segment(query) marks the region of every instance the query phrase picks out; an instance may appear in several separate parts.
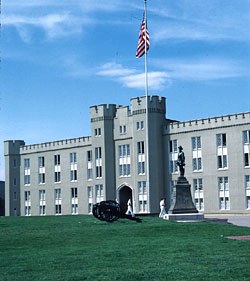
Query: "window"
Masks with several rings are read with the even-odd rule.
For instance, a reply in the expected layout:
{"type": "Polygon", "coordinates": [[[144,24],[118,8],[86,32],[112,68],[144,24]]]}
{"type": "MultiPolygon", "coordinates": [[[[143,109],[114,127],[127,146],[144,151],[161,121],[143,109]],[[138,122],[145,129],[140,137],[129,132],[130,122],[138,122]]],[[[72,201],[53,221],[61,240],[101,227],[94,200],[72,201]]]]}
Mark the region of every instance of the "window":
{"type": "Polygon", "coordinates": [[[144,154],[145,153],[144,146],[144,142],[142,141],[137,143],[138,154],[144,154]]]}
{"type": "Polygon", "coordinates": [[[98,203],[102,201],[103,201],[103,186],[104,185],[100,184],[95,186],[96,194],[96,203],[98,203]]]}
{"type": "Polygon", "coordinates": [[[118,146],[119,156],[119,176],[121,177],[130,176],[131,174],[131,168],[130,163],[131,165],[130,149],[130,145],[128,144],[124,145],[120,145],[118,146]]]}
{"type": "Polygon", "coordinates": [[[78,198],[77,189],[78,188],[71,188],[71,197],[74,198],[78,198]]]}
{"type": "Polygon", "coordinates": [[[227,149],[226,144],[227,146],[226,134],[218,134],[216,135],[217,147],[217,168],[220,169],[227,169],[228,167],[228,160],[227,149]]]}
{"type": "Polygon", "coordinates": [[[175,197],[175,186],[177,182],[176,180],[171,180],[169,183],[170,197],[170,201],[169,199],[170,205],[171,206],[174,201],[175,197]]]}
{"type": "Polygon", "coordinates": [[[202,158],[198,157],[200,158],[193,158],[192,161],[193,171],[201,171],[202,169],[202,158]]]}
{"type": "Polygon", "coordinates": [[[39,167],[45,167],[45,158],[43,157],[39,157],[38,159],[38,163],[39,167]]]}
{"type": "Polygon", "coordinates": [[[218,169],[222,169],[227,168],[228,163],[227,162],[227,155],[220,155],[217,157],[218,163],[218,169]]]}
{"type": "Polygon", "coordinates": [[[77,156],[76,152],[72,152],[74,153],[70,153],[70,162],[71,164],[76,163],[77,163],[77,156]]]}
{"type": "Polygon", "coordinates": [[[54,155],[54,182],[59,183],[57,182],[61,182],[61,172],[60,159],[60,155],[58,154],[59,155],[54,155]]]}
{"type": "Polygon", "coordinates": [[[90,214],[92,213],[93,203],[93,188],[92,186],[88,186],[87,188],[88,202],[88,213],[90,214]]]}
{"type": "Polygon", "coordinates": [[[228,177],[219,177],[218,179],[219,197],[219,206],[220,210],[230,210],[230,203],[229,190],[229,186],[228,177]]]}
{"type": "Polygon", "coordinates": [[[170,158],[169,167],[170,173],[177,173],[178,171],[177,163],[178,155],[178,142],[175,138],[175,140],[170,140],[169,143],[169,160],[170,158]]]}
{"type": "Polygon", "coordinates": [[[137,170],[138,168],[138,175],[144,175],[145,173],[145,157],[144,142],[142,141],[137,143],[138,160],[137,170]]]}
{"type": "Polygon", "coordinates": [[[74,214],[78,214],[78,197],[77,188],[73,187],[75,188],[71,188],[71,213],[74,214]]]}
{"type": "Polygon", "coordinates": [[[218,134],[216,135],[217,141],[217,147],[226,147],[227,144],[226,139],[226,134],[224,133],[222,134],[218,134]]]}
{"type": "Polygon", "coordinates": [[[120,164],[119,167],[119,176],[122,177],[129,176],[131,175],[130,164],[120,164]]]}
{"type": "Polygon", "coordinates": [[[99,179],[97,178],[102,178],[102,152],[101,147],[96,147],[95,150],[96,167],[96,178],[99,179]]]}
{"type": "Polygon", "coordinates": [[[144,175],[145,173],[145,162],[138,162],[138,175],[144,175]]]}
{"type": "Polygon", "coordinates": [[[245,178],[245,186],[246,202],[246,208],[249,209],[250,209],[250,175],[246,175],[245,178]]]}
{"type": "Polygon", "coordinates": [[[55,166],[60,165],[60,155],[58,154],[59,155],[54,155],[54,164],[55,166]]]}
{"type": "Polygon", "coordinates": [[[139,211],[141,213],[146,213],[148,210],[148,206],[147,201],[148,203],[147,190],[146,181],[139,181],[137,186],[138,188],[138,195],[139,211]]]}
{"type": "Polygon", "coordinates": [[[198,137],[192,137],[192,150],[196,150],[201,149],[201,137],[200,136],[198,137]]]}
{"type": "Polygon", "coordinates": [[[244,166],[246,167],[250,167],[250,130],[246,131],[243,131],[243,143],[244,159],[244,166]]]}
{"type": "Polygon", "coordinates": [[[170,153],[174,153],[172,152],[178,153],[178,143],[176,139],[174,140],[170,140],[169,143],[169,147],[170,153]]]}
{"type": "Polygon", "coordinates": [[[87,188],[88,198],[93,198],[93,187],[92,186],[88,186],[87,188]]]}
{"type": "Polygon", "coordinates": [[[90,162],[92,161],[92,150],[88,150],[90,151],[87,151],[87,161],[90,162]]]}
{"type": "Polygon", "coordinates": [[[39,214],[42,215],[46,215],[46,203],[45,190],[39,190],[39,214]]]}
{"type": "Polygon", "coordinates": [[[192,148],[192,163],[193,171],[196,172],[202,171],[202,152],[201,141],[201,137],[199,136],[197,137],[193,137],[191,138],[192,148]]]}
{"type": "Polygon", "coordinates": [[[62,214],[61,205],[61,189],[55,189],[55,214],[58,215],[62,214]]]}
{"type": "Polygon", "coordinates": [[[25,169],[29,169],[30,167],[30,159],[24,159],[24,167],[25,169]]]}
{"type": "Polygon", "coordinates": [[[39,166],[38,170],[39,168],[38,173],[38,183],[41,184],[45,184],[45,159],[42,155],[42,157],[38,157],[38,168],[39,166]]]}
{"type": "Polygon", "coordinates": [[[243,131],[243,143],[246,144],[250,144],[250,130],[246,130],[248,131],[243,131]]]}
{"type": "Polygon", "coordinates": [[[61,174],[58,170],[58,172],[55,172],[54,175],[54,181],[58,183],[59,182],[61,182],[61,174]]]}
{"type": "Polygon", "coordinates": [[[203,182],[202,178],[197,178],[199,179],[193,179],[194,193],[194,199],[196,208],[200,211],[204,211],[204,197],[203,186],[203,182]]]}
{"type": "Polygon", "coordinates": [[[39,176],[38,178],[39,180],[39,184],[45,184],[45,173],[39,173],[38,177],[39,176]]]}
{"type": "Polygon", "coordinates": [[[146,181],[139,181],[138,184],[138,194],[145,194],[143,195],[147,194],[146,183],[146,181]]]}
{"type": "Polygon", "coordinates": [[[25,209],[24,207],[25,211],[25,216],[31,216],[31,192],[29,191],[25,191],[24,194],[24,201],[25,207],[24,205],[25,209]]]}
{"type": "Polygon", "coordinates": [[[72,182],[76,182],[77,180],[77,156],[76,152],[72,152],[71,154],[70,152],[70,181],[72,182]]]}
{"type": "Polygon", "coordinates": [[[25,173],[24,178],[24,185],[30,185],[30,174],[28,174],[26,175],[25,173]]]}
{"type": "Polygon", "coordinates": [[[128,144],[126,145],[119,145],[118,147],[119,153],[119,157],[121,158],[125,157],[130,156],[130,145],[128,144]]]}
{"type": "Polygon", "coordinates": [[[102,178],[102,166],[96,166],[96,178],[102,178]]]}
{"type": "Polygon", "coordinates": [[[127,129],[126,125],[122,125],[121,127],[120,125],[120,135],[126,134],[127,133],[127,129]]]}
{"type": "Polygon", "coordinates": [[[30,159],[24,159],[24,185],[30,185],[30,159]]]}
{"type": "Polygon", "coordinates": [[[71,170],[70,173],[70,181],[77,181],[77,170],[73,169],[75,170],[71,170]]]}
{"type": "Polygon", "coordinates": [[[97,159],[101,159],[102,158],[102,154],[101,147],[96,147],[95,150],[95,157],[96,161],[97,159]]]}
{"type": "Polygon", "coordinates": [[[87,173],[87,179],[89,180],[93,179],[93,169],[92,168],[88,168],[87,173]]]}
{"type": "Polygon", "coordinates": [[[94,131],[95,136],[98,137],[96,136],[101,136],[101,128],[96,128],[94,131]]]}
{"type": "Polygon", "coordinates": [[[177,173],[178,171],[177,160],[170,160],[170,173],[177,173]]]}
{"type": "Polygon", "coordinates": [[[139,121],[141,122],[137,122],[136,125],[137,130],[144,130],[144,121],[139,121]]]}
{"type": "Polygon", "coordinates": [[[244,153],[244,164],[246,167],[250,166],[249,161],[249,153],[244,153]]]}
{"type": "Polygon", "coordinates": [[[87,179],[89,180],[93,179],[93,168],[92,155],[92,151],[90,150],[88,151],[87,152],[87,179]]]}
{"type": "Polygon", "coordinates": [[[30,201],[30,191],[25,191],[25,201],[30,201]]]}

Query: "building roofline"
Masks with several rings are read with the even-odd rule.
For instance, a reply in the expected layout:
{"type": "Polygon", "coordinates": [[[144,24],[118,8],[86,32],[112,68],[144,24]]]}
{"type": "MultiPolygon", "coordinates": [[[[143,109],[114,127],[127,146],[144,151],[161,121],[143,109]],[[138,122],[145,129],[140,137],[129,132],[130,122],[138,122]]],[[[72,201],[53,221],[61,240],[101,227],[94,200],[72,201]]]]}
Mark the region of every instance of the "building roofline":
{"type": "Polygon", "coordinates": [[[236,118],[240,116],[245,117],[245,115],[249,115],[250,118],[250,111],[246,112],[243,112],[231,114],[222,115],[218,116],[209,117],[196,119],[186,120],[181,121],[168,119],[167,120],[169,123],[174,125],[175,124],[182,123],[197,122],[201,121],[201,122],[213,120],[211,119],[219,119],[223,120],[224,118],[230,120],[232,116],[236,118]]]}

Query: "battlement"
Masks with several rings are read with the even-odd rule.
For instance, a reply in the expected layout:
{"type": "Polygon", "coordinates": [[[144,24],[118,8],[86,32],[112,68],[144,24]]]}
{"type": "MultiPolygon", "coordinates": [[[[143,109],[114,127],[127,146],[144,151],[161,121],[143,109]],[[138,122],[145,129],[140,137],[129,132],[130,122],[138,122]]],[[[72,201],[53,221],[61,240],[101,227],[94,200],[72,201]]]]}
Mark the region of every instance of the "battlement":
{"type": "Polygon", "coordinates": [[[129,116],[131,115],[131,111],[129,107],[130,106],[118,106],[116,112],[116,118],[118,118],[118,116],[129,116]]]}
{"type": "MultiPolygon", "coordinates": [[[[166,99],[167,98],[154,95],[155,96],[148,96],[148,102],[149,112],[167,113],[166,112],[166,99]]],[[[135,113],[144,111],[145,113],[146,105],[146,96],[141,96],[143,97],[132,98],[130,102],[131,102],[132,113],[134,114],[135,113]]]]}
{"type": "Polygon", "coordinates": [[[20,148],[20,153],[22,154],[36,152],[40,152],[50,150],[56,150],[60,149],[71,148],[80,146],[91,145],[91,137],[87,136],[89,137],[81,137],[69,139],[54,141],[50,142],[46,142],[38,144],[25,145],[21,147],[20,148]]]}
{"type": "Polygon", "coordinates": [[[92,106],[90,107],[91,121],[91,122],[98,121],[106,119],[110,119],[114,118],[116,111],[117,106],[114,104],[100,104],[102,105],[98,105],[92,106]]]}
{"type": "Polygon", "coordinates": [[[213,129],[217,127],[227,127],[248,124],[250,125],[250,112],[245,112],[247,113],[240,113],[236,114],[224,115],[222,116],[209,118],[199,119],[187,121],[171,122],[166,125],[165,129],[165,133],[171,134],[172,133],[182,133],[195,130],[198,130],[213,129]]]}
{"type": "Polygon", "coordinates": [[[19,154],[20,147],[24,146],[25,144],[26,143],[22,140],[7,140],[5,141],[4,142],[4,155],[6,156],[12,154],[19,154]]]}

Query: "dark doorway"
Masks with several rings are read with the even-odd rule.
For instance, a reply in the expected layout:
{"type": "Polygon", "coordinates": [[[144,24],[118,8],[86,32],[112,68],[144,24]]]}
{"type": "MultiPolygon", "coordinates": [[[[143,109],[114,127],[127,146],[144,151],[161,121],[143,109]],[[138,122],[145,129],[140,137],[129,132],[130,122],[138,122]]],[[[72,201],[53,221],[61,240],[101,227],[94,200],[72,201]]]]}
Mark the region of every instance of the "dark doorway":
{"type": "Polygon", "coordinates": [[[122,213],[125,213],[127,210],[127,203],[130,198],[132,203],[133,202],[132,193],[132,189],[127,186],[122,187],[119,191],[119,205],[120,203],[122,213]]]}

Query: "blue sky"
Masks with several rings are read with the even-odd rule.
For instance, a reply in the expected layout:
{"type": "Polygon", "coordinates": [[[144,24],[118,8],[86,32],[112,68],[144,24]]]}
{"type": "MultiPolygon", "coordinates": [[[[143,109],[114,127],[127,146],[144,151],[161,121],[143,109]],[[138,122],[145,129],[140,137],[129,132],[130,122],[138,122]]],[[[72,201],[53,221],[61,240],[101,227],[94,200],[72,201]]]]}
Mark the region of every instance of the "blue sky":
{"type": "MultiPolygon", "coordinates": [[[[22,139],[29,144],[90,135],[89,106],[104,103],[129,105],[130,98],[144,95],[144,58],[135,59],[139,30],[143,14],[143,0],[20,0],[2,0],[1,59],[0,132],[0,180],[4,180],[3,141],[9,139],[22,139]]],[[[187,120],[250,111],[250,0],[148,0],[148,25],[151,46],[148,54],[149,94],[165,96],[167,100],[167,117],[180,120],[187,120]]]]}

